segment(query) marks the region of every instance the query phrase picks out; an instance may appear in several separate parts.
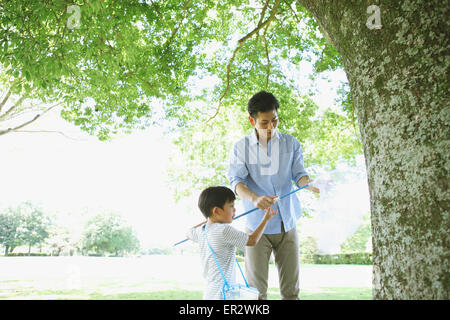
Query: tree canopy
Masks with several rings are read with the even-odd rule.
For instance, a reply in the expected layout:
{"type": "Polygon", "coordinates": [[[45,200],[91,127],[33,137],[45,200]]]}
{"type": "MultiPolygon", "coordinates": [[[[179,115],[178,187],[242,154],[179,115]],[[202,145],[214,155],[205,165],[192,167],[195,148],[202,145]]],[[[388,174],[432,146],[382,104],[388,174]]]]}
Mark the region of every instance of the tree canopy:
{"type": "Polygon", "coordinates": [[[5,255],[8,255],[8,251],[12,251],[16,247],[24,244],[28,246],[30,252],[32,246],[42,243],[49,235],[49,228],[51,223],[50,219],[46,216],[40,208],[27,201],[16,207],[10,207],[3,212],[0,212],[0,244],[5,247],[5,255]]]}
{"type": "Polygon", "coordinates": [[[120,253],[137,251],[139,248],[139,241],[133,230],[130,226],[126,225],[120,215],[113,213],[107,214],[99,214],[95,216],[87,222],[85,231],[83,237],[83,248],[88,251],[93,250],[97,253],[103,254],[106,252],[115,253],[116,255],[120,253]]]}
{"type": "MultiPolygon", "coordinates": [[[[248,130],[246,104],[251,95],[261,90],[273,92],[280,102],[280,128],[296,137],[306,145],[305,158],[308,164],[334,165],[341,157],[348,160],[362,151],[347,82],[342,84],[339,108],[330,106],[321,111],[311,98],[312,93],[299,90],[299,75],[313,77],[323,71],[341,69],[342,63],[336,49],[327,40],[311,15],[294,0],[255,1],[237,0],[220,2],[199,0],[175,1],[75,1],[71,3],[60,1],[39,1],[25,0],[0,3],[0,50],[1,84],[4,90],[4,103],[0,107],[0,120],[6,120],[28,100],[45,102],[50,106],[61,105],[61,117],[103,140],[113,137],[115,133],[161,124],[178,135],[176,142],[182,155],[178,160],[189,164],[189,170],[173,172],[170,179],[187,182],[189,191],[197,180],[202,184],[227,182],[220,176],[224,171],[232,140],[248,130]],[[309,75],[299,67],[302,61],[310,61],[314,66],[314,73],[309,75]],[[196,167],[206,168],[205,178],[191,174],[196,167]],[[209,168],[220,175],[212,179],[209,168]],[[12,102],[8,110],[6,102],[12,102]]],[[[0,134],[18,131],[48,109],[42,108],[36,111],[36,116],[14,126],[0,129],[0,134]]]]}

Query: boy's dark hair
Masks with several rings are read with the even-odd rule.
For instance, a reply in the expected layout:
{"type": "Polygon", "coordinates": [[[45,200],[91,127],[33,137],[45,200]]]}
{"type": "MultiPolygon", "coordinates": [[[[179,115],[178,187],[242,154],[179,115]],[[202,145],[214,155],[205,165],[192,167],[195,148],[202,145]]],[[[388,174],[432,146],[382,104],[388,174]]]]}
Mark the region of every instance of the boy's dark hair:
{"type": "Polygon", "coordinates": [[[247,109],[250,116],[256,119],[258,112],[266,112],[270,111],[275,110],[277,111],[279,107],[279,103],[275,96],[271,93],[264,91],[260,91],[251,97],[248,103],[247,109]]]}
{"type": "Polygon", "coordinates": [[[226,187],[220,186],[212,186],[214,187],[209,187],[202,191],[199,197],[198,204],[199,208],[204,216],[208,219],[212,213],[212,209],[215,207],[219,207],[223,209],[226,202],[230,202],[236,199],[235,195],[232,190],[226,187]]]}

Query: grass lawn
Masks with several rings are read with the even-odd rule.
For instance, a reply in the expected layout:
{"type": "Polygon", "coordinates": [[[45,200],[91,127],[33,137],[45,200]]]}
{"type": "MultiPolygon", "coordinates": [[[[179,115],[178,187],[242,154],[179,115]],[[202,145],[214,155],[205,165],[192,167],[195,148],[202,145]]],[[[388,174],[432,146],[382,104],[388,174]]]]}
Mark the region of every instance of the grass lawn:
{"type": "MultiPolygon", "coordinates": [[[[198,257],[180,256],[152,256],[139,258],[62,257],[0,257],[0,299],[22,299],[55,300],[59,299],[124,300],[194,300],[202,298],[203,282],[199,268],[198,257]]],[[[300,299],[309,300],[347,300],[354,299],[363,300],[372,299],[371,276],[371,266],[337,265],[301,265],[301,288],[300,299]]],[[[276,267],[270,266],[268,299],[280,299],[276,267]]]]}

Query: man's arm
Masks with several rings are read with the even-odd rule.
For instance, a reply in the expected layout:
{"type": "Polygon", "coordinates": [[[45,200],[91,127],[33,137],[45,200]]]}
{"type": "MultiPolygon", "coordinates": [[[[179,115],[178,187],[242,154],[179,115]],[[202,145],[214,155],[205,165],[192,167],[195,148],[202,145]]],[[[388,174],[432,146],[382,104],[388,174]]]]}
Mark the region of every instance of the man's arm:
{"type": "MultiPolygon", "coordinates": [[[[300,142],[294,138],[292,138],[294,153],[292,167],[292,179],[297,185],[299,188],[312,182],[307,173],[304,167],[303,155],[303,151],[300,142]]],[[[306,188],[315,192],[320,193],[318,188],[310,185],[306,188]]]]}
{"type": "MultiPolygon", "coordinates": [[[[301,187],[305,185],[309,184],[313,181],[308,177],[310,176],[303,176],[298,180],[297,184],[300,188],[301,187]]],[[[316,187],[310,185],[305,189],[308,189],[312,191],[320,194],[320,190],[316,187]]]]}
{"type": "Polygon", "coordinates": [[[239,197],[252,203],[256,207],[262,210],[264,210],[275,204],[275,200],[274,199],[278,197],[276,196],[269,196],[265,195],[261,196],[251,191],[244,183],[241,182],[236,185],[236,192],[239,196],[239,197]]]}
{"type": "Polygon", "coordinates": [[[236,192],[239,196],[239,197],[252,203],[260,196],[250,190],[244,183],[241,182],[236,185],[236,192]]]}

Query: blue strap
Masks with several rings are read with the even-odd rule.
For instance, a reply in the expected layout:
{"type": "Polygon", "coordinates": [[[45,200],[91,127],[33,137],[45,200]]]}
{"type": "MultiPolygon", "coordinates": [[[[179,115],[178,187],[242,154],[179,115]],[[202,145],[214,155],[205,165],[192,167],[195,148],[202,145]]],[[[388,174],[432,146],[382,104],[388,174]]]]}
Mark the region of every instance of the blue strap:
{"type": "Polygon", "coordinates": [[[230,287],[225,277],[225,276],[222,271],[218,262],[215,254],[210,245],[207,237],[205,225],[202,226],[202,227],[205,237],[206,241],[209,248],[215,261],[223,279],[226,287],[230,287]]]}
{"type": "Polygon", "coordinates": [[[249,284],[248,284],[243,272],[237,259],[238,258],[235,258],[236,262],[237,265],[243,278],[247,288],[250,288],[249,284]]]}

